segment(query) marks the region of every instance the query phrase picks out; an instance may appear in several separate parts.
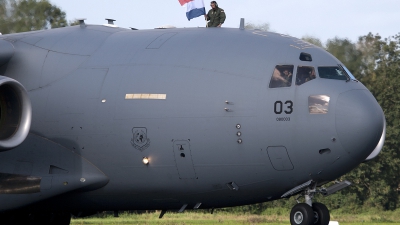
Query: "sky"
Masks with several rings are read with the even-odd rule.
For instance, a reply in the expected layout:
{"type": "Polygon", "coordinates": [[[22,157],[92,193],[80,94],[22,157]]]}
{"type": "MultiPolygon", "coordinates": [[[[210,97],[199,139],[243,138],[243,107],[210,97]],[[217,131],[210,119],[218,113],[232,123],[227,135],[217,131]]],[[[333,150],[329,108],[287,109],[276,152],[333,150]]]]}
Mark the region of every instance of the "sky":
{"type": "MultiPolygon", "coordinates": [[[[313,36],[320,39],[324,43],[328,39],[336,37],[347,38],[356,43],[359,36],[366,35],[370,32],[374,34],[378,33],[384,38],[392,36],[400,33],[400,0],[301,0],[273,0],[217,0],[219,6],[225,10],[227,17],[223,27],[239,28],[240,18],[245,18],[245,21],[256,24],[269,23],[271,31],[289,35],[300,38],[306,35],[313,36]]],[[[198,18],[188,21],[186,17],[186,7],[182,7],[177,0],[49,0],[68,14],[66,19],[71,20],[78,18],[87,18],[86,24],[106,24],[105,18],[111,18],[116,20],[115,24],[124,28],[134,27],[140,29],[151,29],[166,25],[172,25],[176,27],[204,27],[206,24],[203,17],[198,18]]],[[[204,0],[207,12],[210,8],[210,1],[204,0]]]]}

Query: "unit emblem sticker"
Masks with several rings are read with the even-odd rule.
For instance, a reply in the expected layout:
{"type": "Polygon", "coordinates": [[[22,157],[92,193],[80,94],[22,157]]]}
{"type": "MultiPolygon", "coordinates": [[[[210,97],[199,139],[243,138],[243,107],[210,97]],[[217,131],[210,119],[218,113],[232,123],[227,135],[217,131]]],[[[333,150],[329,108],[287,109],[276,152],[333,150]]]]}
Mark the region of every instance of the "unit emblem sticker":
{"type": "Polygon", "coordinates": [[[149,147],[150,143],[150,139],[148,138],[147,137],[147,128],[143,127],[135,127],[132,129],[133,137],[131,140],[131,143],[134,148],[140,151],[144,151],[145,150],[149,147]]]}

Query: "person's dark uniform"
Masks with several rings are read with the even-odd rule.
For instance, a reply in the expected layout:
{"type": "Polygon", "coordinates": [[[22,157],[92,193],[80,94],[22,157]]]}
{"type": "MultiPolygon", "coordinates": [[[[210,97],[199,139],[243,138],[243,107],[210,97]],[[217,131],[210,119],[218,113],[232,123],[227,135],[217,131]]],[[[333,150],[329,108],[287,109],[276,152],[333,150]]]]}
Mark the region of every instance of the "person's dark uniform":
{"type": "MultiPolygon", "coordinates": [[[[216,7],[213,9],[209,10],[208,14],[207,15],[208,27],[217,27],[225,22],[226,16],[226,15],[223,9],[218,7],[218,4],[215,2],[216,7]]],[[[214,3],[214,2],[215,1],[211,2],[214,3]]]]}

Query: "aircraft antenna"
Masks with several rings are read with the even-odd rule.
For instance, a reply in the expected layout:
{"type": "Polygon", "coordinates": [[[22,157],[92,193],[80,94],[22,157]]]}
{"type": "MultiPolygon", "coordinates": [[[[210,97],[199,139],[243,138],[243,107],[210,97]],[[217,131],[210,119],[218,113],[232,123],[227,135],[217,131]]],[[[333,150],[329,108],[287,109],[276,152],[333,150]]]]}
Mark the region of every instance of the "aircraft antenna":
{"type": "Polygon", "coordinates": [[[85,22],[86,18],[81,18],[77,19],[79,22],[81,28],[85,28],[86,26],[85,22]]]}
{"type": "Polygon", "coordinates": [[[106,18],[105,20],[107,20],[109,25],[114,25],[114,21],[117,21],[113,19],[106,18]]]}
{"type": "Polygon", "coordinates": [[[243,18],[241,18],[240,23],[240,30],[244,30],[245,28],[245,19],[243,18]]]}

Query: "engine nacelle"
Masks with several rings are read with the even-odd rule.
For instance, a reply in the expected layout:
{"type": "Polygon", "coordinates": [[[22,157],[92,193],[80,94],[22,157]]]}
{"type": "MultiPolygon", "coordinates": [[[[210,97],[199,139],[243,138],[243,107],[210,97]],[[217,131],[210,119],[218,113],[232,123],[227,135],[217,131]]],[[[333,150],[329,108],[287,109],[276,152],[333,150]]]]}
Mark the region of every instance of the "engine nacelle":
{"type": "Polygon", "coordinates": [[[14,51],[14,46],[10,43],[6,41],[2,40],[0,40],[0,66],[4,65],[6,63],[10,60],[13,55],[15,50],[14,51]]]}
{"type": "Polygon", "coordinates": [[[16,147],[22,143],[26,138],[29,132],[31,124],[32,114],[31,102],[25,89],[22,84],[15,80],[4,76],[0,76],[0,151],[4,151],[9,150],[16,147]]]}

